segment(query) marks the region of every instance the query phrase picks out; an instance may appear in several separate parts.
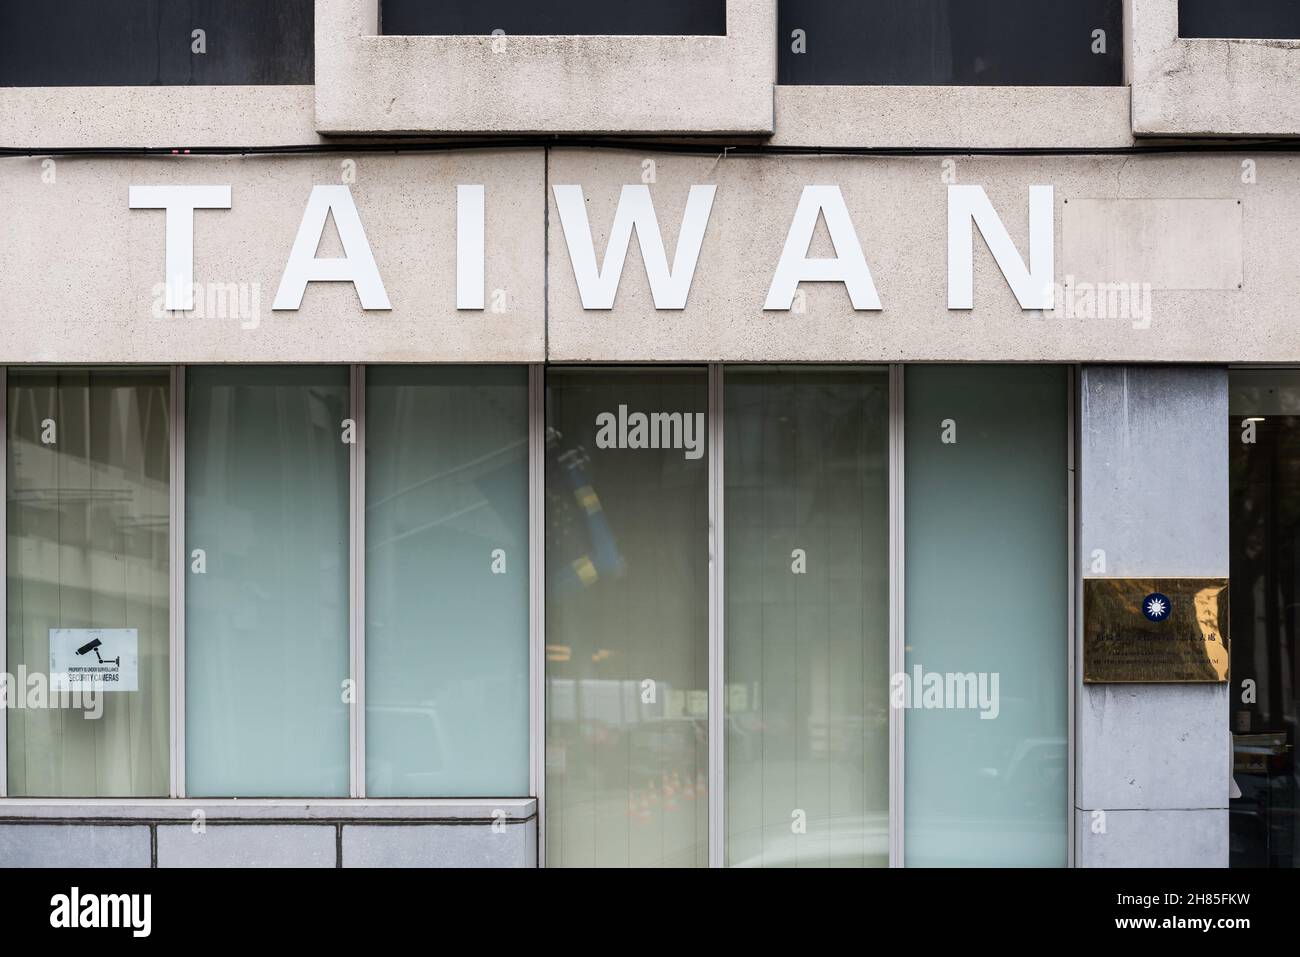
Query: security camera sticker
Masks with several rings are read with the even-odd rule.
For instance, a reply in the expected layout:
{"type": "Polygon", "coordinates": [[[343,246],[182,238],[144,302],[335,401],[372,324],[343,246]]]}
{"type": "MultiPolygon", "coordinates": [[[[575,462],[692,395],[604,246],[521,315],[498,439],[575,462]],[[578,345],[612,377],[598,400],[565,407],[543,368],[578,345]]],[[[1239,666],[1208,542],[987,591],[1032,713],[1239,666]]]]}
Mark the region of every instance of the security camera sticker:
{"type": "Polygon", "coordinates": [[[138,690],[138,630],[132,629],[51,629],[49,633],[51,691],[69,691],[89,689],[132,692],[138,690]]]}

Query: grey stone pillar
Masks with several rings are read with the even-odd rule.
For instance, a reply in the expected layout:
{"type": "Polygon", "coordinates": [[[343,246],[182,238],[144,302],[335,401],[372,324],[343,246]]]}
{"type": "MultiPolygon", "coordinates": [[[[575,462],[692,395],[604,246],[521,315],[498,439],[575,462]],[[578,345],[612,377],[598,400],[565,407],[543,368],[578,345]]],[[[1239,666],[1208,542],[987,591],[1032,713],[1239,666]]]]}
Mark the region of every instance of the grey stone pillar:
{"type": "MultiPolygon", "coordinates": [[[[1078,568],[1081,576],[1125,578],[1228,577],[1228,385],[1226,368],[1177,366],[1087,366],[1080,377],[1078,484],[1078,568]],[[1104,554],[1105,572],[1094,571],[1098,550],[1104,554]]],[[[1075,844],[1077,866],[1227,866],[1230,756],[1227,685],[1083,685],[1080,643],[1076,643],[1075,844]]]]}

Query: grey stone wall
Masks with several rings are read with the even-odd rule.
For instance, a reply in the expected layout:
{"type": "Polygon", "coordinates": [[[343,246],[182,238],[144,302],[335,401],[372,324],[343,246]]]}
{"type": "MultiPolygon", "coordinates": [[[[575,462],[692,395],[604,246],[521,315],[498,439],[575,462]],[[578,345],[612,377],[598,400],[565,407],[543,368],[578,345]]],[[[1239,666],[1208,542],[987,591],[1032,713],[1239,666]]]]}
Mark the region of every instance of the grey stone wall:
{"type": "Polygon", "coordinates": [[[0,867],[537,867],[537,802],[527,799],[471,804],[453,802],[314,805],[288,802],[131,802],[110,805],[65,803],[7,802],[0,810],[0,867]]]}
{"type": "MultiPolygon", "coordinates": [[[[1087,366],[1080,377],[1078,485],[1079,566],[1085,577],[1228,577],[1228,374],[1223,367],[1087,366]],[[1104,552],[1105,572],[1091,573],[1097,551],[1104,552]]],[[[1227,866],[1230,747],[1226,685],[1085,685],[1076,667],[1076,863],[1081,866],[1227,866]]]]}

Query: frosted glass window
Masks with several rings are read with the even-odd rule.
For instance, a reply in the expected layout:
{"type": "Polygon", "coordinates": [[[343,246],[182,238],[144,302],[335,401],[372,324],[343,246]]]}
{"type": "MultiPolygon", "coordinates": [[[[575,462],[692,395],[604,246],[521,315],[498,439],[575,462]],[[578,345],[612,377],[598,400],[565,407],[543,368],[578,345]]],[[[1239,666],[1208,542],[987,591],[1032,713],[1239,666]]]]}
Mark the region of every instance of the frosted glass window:
{"type": "Polygon", "coordinates": [[[1067,371],[1051,366],[970,366],[910,366],[905,373],[905,671],[899,699],[905,705],[905,855],[908,866],[1065,866],[1067,858],[1068,727],[1067,723],[1068,547],[1067,371]]]}
{"type": "Polygon", "coordinates": [[[9,370],[7,393],[7,671],[14,676],[7,713],[8,787],[12,796],[59,797],[166,796],[169,790],[169,448],[168,373],[156,372],[9,370]],[[78,695],[50,695],[52,666],[97,661],[96,648],[110,649],[120,685],[102,685],[97,705],[78,695]],[[51,645],[63,645],[52,662],[51,645]]]}
{"type": "Polygon", "coordinates": [[[224,367],[191,368],[187,373],[186,482],[186,773],[190,796],[346,796],[349,790],[349,727],[343,684],[349,673],[348,531],[349,447],[343,440],[342,421],[349,416],[349,370],[345,367],[224,367]],[[195,568],[195,550],[201,550],[202,569],[195,568]]]}
{"type": "Polygon", "coordinates": [[[887,866],[889,861],[888,371],[737,367],[726,369],[724,398],[726,551],[726,709],[727,859],[731,866],[887,866]]]}
{"type": "Polygon", "coordinates": [[[369,797],[525,796],[529,793],[528,374],[526,367],[390,366],[366,370],[366,772],[369,797]]]}
{"type": "Polygon", "coordinates": [[[706,866],[708,862],[708,552],[707,375],[703,369],[609,370],[549,370],[547,376],[546,529],[546,857],[549,866],[706,866]]]}

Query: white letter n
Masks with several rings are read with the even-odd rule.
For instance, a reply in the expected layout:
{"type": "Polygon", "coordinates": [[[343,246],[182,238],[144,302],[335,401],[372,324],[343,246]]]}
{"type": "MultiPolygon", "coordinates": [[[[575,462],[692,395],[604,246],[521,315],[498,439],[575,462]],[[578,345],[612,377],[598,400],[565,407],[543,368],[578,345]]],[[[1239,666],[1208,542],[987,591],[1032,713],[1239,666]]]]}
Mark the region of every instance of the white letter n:
{"type": "Polygon", "coordinates": [[[973,223],[979,230],[1022,309],[1052,310],[1054,306],[1054,191],[1051,185],[1030,186],[1030,268],[1026,267],[1008,233],[980,185],[948,185],[948,309],[973,309],[973,223]]]}

